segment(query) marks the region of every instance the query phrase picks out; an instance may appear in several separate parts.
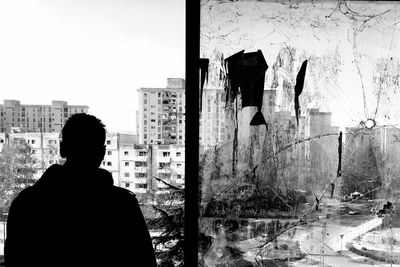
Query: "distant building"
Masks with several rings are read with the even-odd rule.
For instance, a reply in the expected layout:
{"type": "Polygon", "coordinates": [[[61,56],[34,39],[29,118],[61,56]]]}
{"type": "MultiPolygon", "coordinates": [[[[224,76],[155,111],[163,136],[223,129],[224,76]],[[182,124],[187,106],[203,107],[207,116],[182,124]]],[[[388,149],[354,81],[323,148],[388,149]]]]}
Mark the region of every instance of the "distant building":
{"type": "Polygon", "coordinates": [[[109,133],[106,139],[106,154],[101,167],[111,172],[115,185],[128,189],[135,193],[145,193],[150,191],[157,192],[166,188],[165,184],[156,178],[160,179],[174,185],[184,185],[184,161],[185,149],[183,145],[142,145],[138,144],[138,136],[134,135],[121,134],[117,133],[109,133]]]}
{"type": "Polygon", "coordinates": [[[37,171],[34,179],[38,179],[48,167],[61,161],[61,158],[59,154],[59,144],[60,140],[59,133],[39,132],[26,132],[24,133],[0,133],[0,151],[8,144],[9,144],[15,140],[23,140],[32,148],[31,152],[35,157],[37,163],[36,165],[37,171]]]}
{"type": "Polygon", "coordinates": [[[4,100],[4,103],[0,107],[0,132],[4,132],[8,133],[13,132],[60,132],[68,117],[76,113],[88,113],[89,106],[77,105],[70,105],[65,101],[52,101],[52,105],[31,105],[21,104],[20,101],[14,100],[4,100]]]}
{"type": "MultiPolygon", "coordinates": [[[[144,193],[150,191],[150,190],[157,193],[167,188],[166,184],[161,181],[163,181],[176,186],[182,186],[184,182],[185,154],[185,147],[182,145],[134,145],[133,157],[134,171],[132,178],[129,182],[133,184],[132,189],[131,190],[136,193],[144,193]]],[[[126,184],[128,179],[125,179],[125,187],[129,189],[130,185],[126,184]]]]}
{"type": "Polygon", "coordinates": [[[119,140],[120,134],[116,133],[107,133],[106,138],[105,144],[106,146],[106,151],[103,162],[101,167],[109,171],[112,175],[114,181],[114,185],[119,185],[119,169],[120,165],[119,158],[119,140]]]}
{"type": "Polygon", "coordinates": [[[327,135],[319,138],[314,138],[309,142],[307,142],[306,149],[306,158],[312,157],[318,149],[322,149],[328,154],[333,154],[336,158],[337,156],[338,139],[339,133],[339,128],[331,125],[332,112],[322,112],[315,108],[307,109],[304,124],[304,137],[315,137],[319,135],[327,135]]]}
{"type": "Polygon", "coordinates": [[[137,125],[138,125],[139,143],[142,144],[176,144],[183,145],[185,142],[185,83],[184,79],[176,78],[167,78],[167,88],[142,88],[138,89],[139,95],[139,111],[137,125]]]}
{"type": "MultiPolygon", "coordinates": [[[[229,141],[233,141],[234,127],[234,120],[226,109],[225,94],[224,89],[207,89],[203,89],[201,114],[200,119],[200,146],[205,148],[210,147],[229,141]]],[[[237,96],[238,108],[238,124],[239,122],[238,128],[241,136],[248,137],[250,134],[250,128],[249,124],[256,111],[256,107],[246,108],[241,108],[241,99],[240,94],[237,96]]],[[[261,110],[269,128],[273,127],[272,123],[275,117],[275,104],[276,90],[264,90],[264,95],[262,109],[261,110]]]]}
{"type": "Polygon", "coordinates": [[[200,146],[207,147],[213,146],[230,140],[233,138],[233,132],[228,130],[233,126],[231,122],[231,118],[229,118],[227,113],[225,110],[225,94],[223,89],[204,89],[202,97],[202,105],[199,128],[200,130],[200,146]]]}
{"type": "Polygon", "coordinates": [[[382,154],[384,155],[388,153],[392,152],[396,153],[400,155],[400,131],[398,128],[387,126],[389,127],[381,127],[377,126],[376,128],[375,126],[376,135],[375,139],[376,138],[377,140],[375,141],[378,145],[382,154]]]}

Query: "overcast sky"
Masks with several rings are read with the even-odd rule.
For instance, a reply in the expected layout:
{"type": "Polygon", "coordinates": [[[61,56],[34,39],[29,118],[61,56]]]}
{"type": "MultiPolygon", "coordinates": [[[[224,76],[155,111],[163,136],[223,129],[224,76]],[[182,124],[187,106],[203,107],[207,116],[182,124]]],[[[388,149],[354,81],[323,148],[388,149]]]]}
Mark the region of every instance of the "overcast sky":
{"type": "Polygon", "coordinates": [[[7,99],[20,100],[22,104],[45,104],[50,105],[52,100],[64,100],[73,105],[88,105],[90,113],[102,119],[109,131],[135,131],[135,112],[138,108],[137,89],[141,87],[165,87],[167,77],[184,78],[185,54],[185,11],[184,0],[20,0],[18,1],[0,1],[0,101],[7,99]]]}

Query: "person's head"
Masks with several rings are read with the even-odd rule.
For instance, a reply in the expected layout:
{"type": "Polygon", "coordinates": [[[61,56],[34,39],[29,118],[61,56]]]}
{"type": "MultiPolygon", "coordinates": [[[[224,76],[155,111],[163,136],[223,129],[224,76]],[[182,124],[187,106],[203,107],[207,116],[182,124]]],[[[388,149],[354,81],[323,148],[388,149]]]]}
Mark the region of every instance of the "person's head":
{"type": "Polygon", "coordinates": [[[106,131],[105,126],[99,119],[94,116],[83,113],[78,113],[69,117],[64,126],[61,133],[62,137],[62,141],[60,143],[60,151],[61,157],[66,158],[66,162],[74,166],[84,169],[95,169],[99,167],[105,155],[105,145],[106,131]]]}

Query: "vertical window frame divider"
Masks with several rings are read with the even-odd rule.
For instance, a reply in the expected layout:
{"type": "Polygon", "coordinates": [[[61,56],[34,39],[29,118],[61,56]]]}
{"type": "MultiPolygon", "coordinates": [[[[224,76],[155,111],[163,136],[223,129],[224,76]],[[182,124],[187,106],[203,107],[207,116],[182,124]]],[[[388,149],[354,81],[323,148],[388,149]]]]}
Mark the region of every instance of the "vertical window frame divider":
{"type": "Polygon", "coordinates": [[[199,110],[199,69],[200,47],[200,1],[194,1],[186,0],[186,13],[185,20],[186,28],[185,73],[186,82],[185,89],[186,101],[185,146],[185,151],[190,149],[190,153],[185,153],[185,187],[184,232],[184,266],[190,267],[194,266],[198,266],[198,217],[199,213],[198,200],[198,181],[199,177],[198,173],[199,165],[199,119],[200,115],[199,110]]]}

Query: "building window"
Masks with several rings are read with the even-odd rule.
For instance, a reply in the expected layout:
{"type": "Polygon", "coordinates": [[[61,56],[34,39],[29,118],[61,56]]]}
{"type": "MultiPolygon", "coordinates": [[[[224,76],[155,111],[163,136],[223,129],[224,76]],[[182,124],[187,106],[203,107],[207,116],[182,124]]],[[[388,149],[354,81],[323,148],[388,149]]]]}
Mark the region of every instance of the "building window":
{"type": "Polygon", "coordinates": [[[130,187],[130,183],[125,183],[125,188],[129,188],[130,187]]]}
{"type": "Polygon", "coordinates": [[[170,152],[162,152],[162,156],[165,157],[169,157],[170,156],[170,152]]]}
{"type": "Polygon", "coordinates": [[[125,166],[129,166],[129,162],[125,162],[125,166]]]}
{"type": "Polygon", "coordinates": [[[138,189],[146,189],[147,188],[147,184],[137,184],[134,186],[138,189]]]}
{"type": "Polygon", "coordinates": [[[147,167],[147,162],[137,161],[135,163],[135,167],[147,167]]]}
{"type": "Polygon", "coordinates": [[[147,152],[145,151],[139,151],[139,156],[147,156],[147,152]]]}
{"type": "Polygon", "coordinates": [[[161,162],[160,164],[159,162],[159,169],[166,169],[170,168],[170,163],[165,163],[161,162]]]}
{"type": "Polygon", "coordinates": [[[111,162],[107,162],[107,166],[112,166],[112,163],[111,162]]]}
{"type": "Polygon", "coordinates": [[[177,177],[177,179],[182,179],[182,175],[178,174],[177,177]]]}
{"type": "Polygon", "coordinates": [[[129,154],[129,152],[128,151],[124,151],[124,156],[128,156],[129,154]]]}
{"type": "Polygon", "coordinates": [[[146,174],[144,173],[135,173],[135,178],[146,178],[146,174]]]}
{"type": "Polygon", "coordinates": [[[31,144],[35,144],[35,140],[31,140],[31,144]]]}
{"type": "Polygon", "coordinates": [[[130,174],[128,173],[124,173],[124,177],[130,177],[130,174]]]}
{"type": "Polygon", "coordinates": [[[107,151],[107,155],[112,155],[112,151],[107,151]]]}
{"type": "Polygon", "coordinates": [[[111,145],[111,141],[109,140],[107,140],[107,145],[111,145]]]}
{"type": "Polygon", "coordinates": [[[144,134],[144,139],[147,139],[147,134],[144,134]]]}
{"type": "Polygon", "coordinates": [[[176,157],[181,157],[181,152],[176,152],[176,157]]]}

